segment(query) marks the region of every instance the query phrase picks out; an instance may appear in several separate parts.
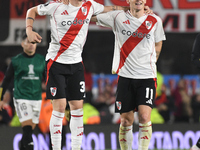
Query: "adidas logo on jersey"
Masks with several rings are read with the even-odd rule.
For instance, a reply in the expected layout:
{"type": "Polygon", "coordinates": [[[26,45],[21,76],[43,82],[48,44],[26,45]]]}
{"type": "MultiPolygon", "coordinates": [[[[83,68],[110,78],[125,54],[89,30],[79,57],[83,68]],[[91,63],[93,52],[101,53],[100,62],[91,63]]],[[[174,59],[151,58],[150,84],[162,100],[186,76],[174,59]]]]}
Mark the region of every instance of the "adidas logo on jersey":
{"type": "Polygon", "coordinates": [[[130,24],[130,21],[128,20],[123,22],[125,24],[130,24]]]}
{"type": "Polygon", "coordinates": [[[148,103],[152,105],[152,100],[150,99],[145,102],[148,103]]]}
{"type": "Polygon", "coordinates": [[[63,13],[60,14],[62,15],[68,15],[68,13],[66,9],[63,13]]]}
{"type": "Polygon", "coordinates": [[[142,137],[140,138],[142,139],[148,139],[148,137],[146,136],[142,137]]]}

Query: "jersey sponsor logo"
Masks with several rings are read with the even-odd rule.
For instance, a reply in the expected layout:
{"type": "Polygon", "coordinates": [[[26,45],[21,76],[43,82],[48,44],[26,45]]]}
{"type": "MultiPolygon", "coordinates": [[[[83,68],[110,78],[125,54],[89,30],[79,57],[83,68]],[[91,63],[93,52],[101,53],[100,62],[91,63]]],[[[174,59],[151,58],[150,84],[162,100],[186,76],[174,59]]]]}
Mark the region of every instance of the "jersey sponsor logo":
{"type": "Polygon", "coordinates": [[[153,21],[145,21],[146,27],[148,30],[151,28],[153,23],[151,22],[153,21]]]}
{"type": "Polygon", "coordinates": [[[60,14],[62,15],[68,15],[68,13],[66,9],[65,11],[60,14]]]}
{"type": "Polygon", "coordinates": [[[122,105],[120,101],[116,101],[116,105],[118,110],[121,110],[121,107],[122,105]]]}
{"type": "Polygon", "coordinates": [[[50,87],[50,91],[52,96],[55,96],[57,91],[57,88],[55,87],[50,87]]]}
{"type": "Polygon", "coordinates": [[[150,99],[145,102],[152,105],[152,100],[150,99]]]}
{"type": "Polygon", "coordinates": [[[134,31],[136,32],[128,31],[124,29],[123,31],[122,29],[122,34],[125,35],[135,37],[142,38],[147,37],[145,38],[150,39],[150,36],[152,35],[145,33],[143,34],[142,32],[138,32],[138,30],[134,31]]]}
{"type": "Polygon", "coordinates": [[[65,22],[67,21],[62,21],[61,23],[63,26],[70,25],[68,26],[73,25],[78,25],[89,24],[89,19],[81,19],[75,18],[75,20],[73,21],[69,21],[65,22]]]}
{"type": "Polygon", "coordinates": [[[84,5],[81,9],[82,12],[85,17],[87,14],[87,7],[85,6],[84,5]]]}
{"type": "Polygon", "coordinates": [[[130,21],[128,20],[123,22],[125,24],[130,24],[130,21]]]}

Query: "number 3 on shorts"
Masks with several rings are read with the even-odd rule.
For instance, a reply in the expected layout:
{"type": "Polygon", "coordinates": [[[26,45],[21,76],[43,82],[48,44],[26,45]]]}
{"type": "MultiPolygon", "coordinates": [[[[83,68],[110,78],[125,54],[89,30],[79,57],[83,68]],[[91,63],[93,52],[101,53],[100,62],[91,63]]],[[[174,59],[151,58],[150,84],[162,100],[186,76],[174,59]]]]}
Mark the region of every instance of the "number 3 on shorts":
{"type": "Polygon", "coordinates": [[[81,88],[80,86],[80,92],[84,93],[85,91],[85,83],[86,82],[82,81],[80,83],[81,88]]]}

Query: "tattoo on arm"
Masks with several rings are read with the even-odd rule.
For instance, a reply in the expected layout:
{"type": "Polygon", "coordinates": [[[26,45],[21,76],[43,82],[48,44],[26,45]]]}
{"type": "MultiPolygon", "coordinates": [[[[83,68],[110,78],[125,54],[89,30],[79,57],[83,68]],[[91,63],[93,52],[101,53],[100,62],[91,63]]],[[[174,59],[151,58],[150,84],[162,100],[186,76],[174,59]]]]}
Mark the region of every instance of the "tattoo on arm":
{"type": "Polygon", "coordinates": [[[35,20],[31,17],[27,17],[26,19],[30,19],[34,21],[35,20]]]}

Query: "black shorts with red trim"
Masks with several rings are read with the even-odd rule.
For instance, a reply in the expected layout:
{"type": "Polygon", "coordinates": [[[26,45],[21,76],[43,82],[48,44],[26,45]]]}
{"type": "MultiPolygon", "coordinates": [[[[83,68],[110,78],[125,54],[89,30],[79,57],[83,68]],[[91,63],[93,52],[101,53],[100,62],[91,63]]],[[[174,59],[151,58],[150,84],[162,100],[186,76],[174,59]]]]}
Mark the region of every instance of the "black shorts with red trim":
{"type": "Polygon", "coordinates": [[[137,111],[139,105],[146,105],[152,108],[153,108],[153,104],[155,99],[156,90],[156,86],[157,84],[156,79],[150,78],[152,79],[132,79],[126,78],[119,76],[118,84],[117,89],[115,107],[115,112],[121,113],[128,112],[133,110],[137,111]]]}
{"type": "MultiPolygon", "coordinates": [[[[63,64],[55,62],[54,61],[49,70],[47,85],[46,89],[47,99],[55,99],[66,98],[68,101],[73,100],[80,100],[85,99],[86,94],[85,93],[85,85],[84,72],[83,65],[80,61],[80,63],[72,64],[63,64]]],[[[47,72],[47,68],[48,60],[46,63],[46,74],[47,72]]]]}

